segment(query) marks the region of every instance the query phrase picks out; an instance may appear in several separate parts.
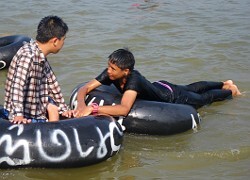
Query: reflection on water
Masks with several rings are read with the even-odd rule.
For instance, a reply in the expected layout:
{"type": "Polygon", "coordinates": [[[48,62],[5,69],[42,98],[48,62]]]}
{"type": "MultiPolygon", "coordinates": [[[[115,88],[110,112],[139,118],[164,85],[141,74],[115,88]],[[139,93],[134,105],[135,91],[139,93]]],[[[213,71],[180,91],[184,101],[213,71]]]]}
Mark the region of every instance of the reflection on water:
{"type": "MultiPolygon", "coordinates": [[[[68,24],[70,29],[64,47],[60,53],[48,57],[62,87],[66,100],[69,101],[70,93],[77,84],[90,80],[99,74],[102,69],[106,67],[108,55],[116,49],[123,47],[129,47],[135,55],[136,61],[136,68],[151,81],[162,79],[179,84],[185,84],[200,80],[212,80],[221,81],[227,79],[233,79],[243,92],[243,96],[227,101],[215,103],[199,110],[202,120],[197,132],[190,131],[172,136],[151,136],[126,134],[122,149],[118,154],[107,161],[91,166],[64,170],[58,169],[34,169],[0,170],[0,178],[5,179],[67,179],[71,178],[78,179],[86,178],[99,179],[118,179],[173,178],[204,179],[246,179],[250,176],[249,172],[250,160],[249,121],[249,93],[250,85],[249,75],[250,63],[249,59],[250,45],[249,25],[250,15],[250,2],[246,0],[195,1],[175,0],[138,0],[132,1],[128,0],[120,1],[111,0],[95,1],[81,1],[77,0],[65,1],[28,1],[2,0],[0,4],[0,37],[12,34],[24,34],[34,38],[37,24],[43,16],[51,14],[61,16],[68,24]]],[[[0,71],[0,104],[3,104],[5,76],[7,71],[0,71]]]]}

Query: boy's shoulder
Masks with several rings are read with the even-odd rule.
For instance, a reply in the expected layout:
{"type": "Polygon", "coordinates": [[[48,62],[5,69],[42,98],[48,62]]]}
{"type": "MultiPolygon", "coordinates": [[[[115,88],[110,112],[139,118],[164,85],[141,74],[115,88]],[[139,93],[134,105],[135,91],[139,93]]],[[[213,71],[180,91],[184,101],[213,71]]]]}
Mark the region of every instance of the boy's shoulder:
{"type": "Polygon", "coordinates": [[[17,54],[22,55],[26,54],[24,55],[28,56],[33,56],[38,53],[36,52],[40,50],[39,49],[34,40],[32,40],[29,42],[24,43],[24,45],[18,50],[17,54]]]}

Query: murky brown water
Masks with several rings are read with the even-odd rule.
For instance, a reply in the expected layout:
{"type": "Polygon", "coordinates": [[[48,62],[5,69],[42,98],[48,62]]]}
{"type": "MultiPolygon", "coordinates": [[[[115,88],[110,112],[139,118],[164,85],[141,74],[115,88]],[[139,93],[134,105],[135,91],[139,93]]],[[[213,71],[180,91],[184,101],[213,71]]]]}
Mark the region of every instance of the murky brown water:
{"type": "MultiPolygon", "coordinates": [[[[115,0],[92,1],[68,0],[47,1],[4,0],[0,2],[0,36],[15,34],[23,34],[34,37],[37,25],[41,18],[51,14],[61,16],[68,23],[70,30],[63,50],[58,54],[49,56],[48,58],[56,73],[67,101],[73,88],[78,84],[96,77],[107,64],[107,56],[116,49],[123,47],[130,47],[136,58],[136,69],[140,70],[148,79],[153,80],[165,79],[178,84],[185,84],[200,80],[212,80],[221,81],[227,79],[233,79],[243,92],[243,96],[231,100],[213,104],[198,110],[202,117],[202,122],[197,132],[190,131],[176,135],[163,137],[126,134],[124,139],[123,148],[117,155],[107,161],[92,166],[72,169],[34,169],[0,170],[0,179],[121,179],[175,179],[179,178],[192,179],[249,179],[250,161],[250,112],[249,104],[250,96],[250,81],[249,76],[250,60],[250,0],[244,0],[201,0],[197,1],[193,0],[158,0],[145,2],[141,0],[134,1],[128,0],[119,1],[115,0]]],[[[5,78],[7,71],[0,71],[0,104],[3,104],[5,78]]]]}

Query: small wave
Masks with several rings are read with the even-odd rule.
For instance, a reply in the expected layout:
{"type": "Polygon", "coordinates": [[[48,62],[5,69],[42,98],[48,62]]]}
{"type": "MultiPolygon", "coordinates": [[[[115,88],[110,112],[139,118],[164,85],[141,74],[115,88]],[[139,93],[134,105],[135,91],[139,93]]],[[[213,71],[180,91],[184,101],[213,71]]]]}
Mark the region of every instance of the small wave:
{"type": "Polygon", "coordinates": [[[243,147],[239,148],[234,148],[226,150],[211,151],[195,152],[179,152],[171,153],[170,157],[174,158],[174,157],[179,159],[180,158],[200,159],[210,159],[208,160],[215,159],[222,159],[230,161],[240,160],[247,159],[250,157],[250,147],[243,147]]]}

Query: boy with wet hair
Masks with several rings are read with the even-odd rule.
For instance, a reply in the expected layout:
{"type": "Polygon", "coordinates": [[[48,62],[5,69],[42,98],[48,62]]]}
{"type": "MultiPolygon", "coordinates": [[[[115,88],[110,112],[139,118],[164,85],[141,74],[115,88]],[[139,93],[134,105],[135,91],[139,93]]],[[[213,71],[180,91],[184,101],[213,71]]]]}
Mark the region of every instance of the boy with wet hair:
{"type": "Polygon", "coordinates": [[[98,76],[79,89],[77,97],[77,107],[73,115],[77,117],[86,116],[92,113],[105,114],[116,116],[126,116],[129,112],[136,98],[152,101],[157,101],[170,103],[187,104],[192,106],[198,108],[204,105],[212,103],[212,102],[224,100],[232,96],[241,95],[236,85],[230,80],[223,82],[214,82],[202,81],[183,86],[170,83],[166,81],[159,81],[152,83],[150,82],[136,70],[134,70],[135,59],[132,53],[127,49],[118,49],[109,56],[108,67],[98,76]],[[87,106],[84,101],[86,94],[103,84],[108,85],[112,84],[123,94],[122,96],[121,103],[116,105],[104,106],[99,107],[98,105],[94,104],[87,106]]]}
{"type": "Polygon", "coordinates": [[[37,28],[37,33],[36,40],[32,40],[21,47],[13,58],[8,71],[5,89],[5,98],[4,109],[6,117],[14,124],[37,122],[55,121],[59,121],[59,113],[67,117],[71,117],[72,112],[65,103],[61,90],[56,77],[47,59],[47,55],[51,53],[55,54],[63,47],[67,31],[68,33],[68,26],[60,17],[54,16],[47,16],[41,20],[37,28]]]}

